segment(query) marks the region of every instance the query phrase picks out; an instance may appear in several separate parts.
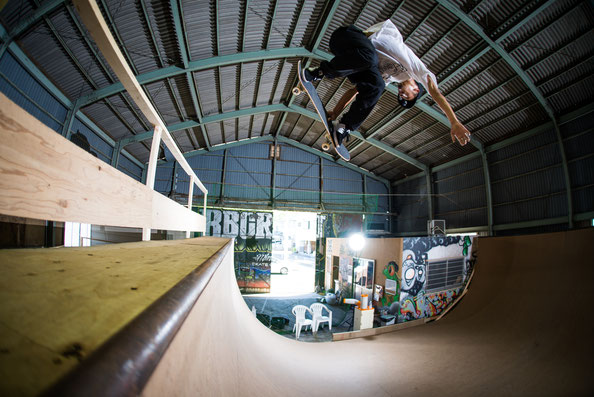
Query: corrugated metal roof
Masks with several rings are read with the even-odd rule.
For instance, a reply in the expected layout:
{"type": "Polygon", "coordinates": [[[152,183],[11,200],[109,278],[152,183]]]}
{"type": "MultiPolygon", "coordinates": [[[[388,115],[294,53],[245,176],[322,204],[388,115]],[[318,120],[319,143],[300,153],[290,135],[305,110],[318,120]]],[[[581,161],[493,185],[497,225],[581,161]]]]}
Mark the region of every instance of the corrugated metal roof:
{"type": "MultiPolygon", "coordinates": [[[[550,117],[518,73],[466,24],[433,0],[344,0],[337,4],[320,0],[178,1],[183,40],[179,43],[171,4],[145,1],[131,2],[101,0],[99,4],[110,27],[135,73],[141,75],[170,66],[183,67],[181,52],[187,49],[190,62],[226,55],[237,57],[235,63],[192,72],[190,83],[184,73],[145,84],[146,92],[167,124],[270,104],[290,104],[314,110],[306,96],[293,97],[291,90],[296,84],[296,57],[243,62],[241,55],[246,52],[300,47],[327,52],[331,34],[337,27],[353,23],[362,28],[389,18],[399,27],[406,42],[443,82],[440,88],[460,119],[485,146],[500,141],[548,121],[550,117]],[[466,68],[460,68],[483,49],[488,50],[466,68]],[[197,110],[191,100],[194,88],[199,102],[197,110]]],[[[514,29],[500,44],[533,82],[557,117],[594,99],[593,47],[594,7],[590,1],[559,0],[533,15],[546,0],[475,1],[457,0],[451,2],[474,19],[494,41],[514,29]]],[[[111,69],[85,40],[87,33],[71,5],[60,5],[28,27],[15,39],[23,50],[51,81],[72,101],[103,88],[112,88],[109,98],[85,106],[82,111],[109,135],[118,140],[149,129],[150,125],[127,95],[118,94],[111,69]],[[46,20],[56,27],[54,33],[46,20]]],[[[476,151],[472,145],[461,147],[449,140],[449,127],[419,109],[401,110],[394,94],[386,92],[358,131],[404,152],[430,166],[438,165],[476,151]]],[[[278,112],[225,120],[204,126],[210,146],[277,132],[319,150],[323,142],[321,123],[291,112],[284,115],[278,112]]],[[[353,163],[393,181],[418,172],[418,168],[355,139],[351,144],[353,163]]],[[[9,33],[37,9],[33,2],[10,1],[0,12],[0,22],[9,33]]],[[[332,108],[351,84],[344,79],[323,80],[318,85],[318,91],[327,108],[332,108]]],[[[196,128],[174,133],[184,152],[206,146],[201,129],[196,128]]],[[[147,158],[150,144],[129,144],[130,152],[142,162],[147,158]]],[[[440,112],[428,95],[423,101],[440,112]]],[[[320,64],[316,55],[310,65],[320,64]]]]}

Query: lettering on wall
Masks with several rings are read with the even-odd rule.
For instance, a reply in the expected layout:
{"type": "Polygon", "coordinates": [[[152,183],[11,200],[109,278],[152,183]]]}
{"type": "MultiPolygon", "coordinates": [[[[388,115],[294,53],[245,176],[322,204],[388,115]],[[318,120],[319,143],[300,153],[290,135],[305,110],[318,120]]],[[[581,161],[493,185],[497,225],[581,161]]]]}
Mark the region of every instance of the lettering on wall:
{"type": "Polygon", "coordinates": [[[214,236],[231,238],[236,237],[246,238],[250,237],[261,238],[272,238],[272,226],[273,214],[265,212],[250,212],[227,210],[209,209],[207,220],[207,235],[214,236]]]}
{"type": "Polygon", "coordinates": [[[270,292],[270,282],[273,226],[273,214],[268,212],[258,212],[212,209],[209,209],[206,228],[206,235],[235,239],[234,253],[235,273],[240,290],[245,293],[263,293],[270,292]]]}

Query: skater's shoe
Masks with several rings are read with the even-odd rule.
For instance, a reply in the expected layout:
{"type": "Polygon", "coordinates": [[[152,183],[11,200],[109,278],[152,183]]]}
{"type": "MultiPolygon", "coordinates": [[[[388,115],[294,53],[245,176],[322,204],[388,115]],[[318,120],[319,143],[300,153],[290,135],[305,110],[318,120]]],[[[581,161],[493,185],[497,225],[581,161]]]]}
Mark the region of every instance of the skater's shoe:
{"type": "Polygon", "coordinates": [[[335,147],[339,147],[345,140],[345,138],[348,143],[350,135],[350,130],[343,124],[335,121],[332,125],[332,129],[331,134],[333,143],[335,147]]]}
{"type": "Polygon", "coordinates": [[[303,70],[304,77],[306,81],[311,82],[318,81],[322,79],[323,77],[323,73],[321,69],[317,68],[308,68],[303,70]]]}

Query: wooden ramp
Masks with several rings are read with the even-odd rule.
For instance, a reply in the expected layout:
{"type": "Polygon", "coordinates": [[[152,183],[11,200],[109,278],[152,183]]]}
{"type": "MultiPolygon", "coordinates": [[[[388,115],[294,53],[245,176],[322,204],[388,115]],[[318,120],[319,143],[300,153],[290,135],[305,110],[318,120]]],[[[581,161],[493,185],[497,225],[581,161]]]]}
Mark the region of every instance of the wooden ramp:
{"type": "Polygon", "coordinates": [[[132,395],[140,393],[146,396],[327,396],[462,395],[467,396],[494,395],[593,395],[594,354],[592,338],[594,329],[589,306],[594,300],[593,253],[594,229],[580,231],[519,237],[481,238],[479,242],[479,259],[471,286],[467,294],[449,314],[439,321],[386,334],[330,343],[303,343],[282,337],[265,328],[251,313],[240,295],[233,272],[233,252],[231,243],[218,251],[210,280],[192,306],[185,299],[169,300],[169,317],[182,317],[177,307],[185,301],[188,308],[185,320],[163,350],[151,349],[159,343],[159,335],[168,330],[160,328],[146,339],[128,335],[121,346],[120,365],[103,365],[105,355],[99,349],[50,391],[57,395],[132,395]],[[143,363],[133,351],[126,357],[127,347],[136,346],[155,362],[148,374],[135,376],[143,371],[143,363]]]}
{"type": "Polygon", "coordinates": [[[186,336],[171,343],[168,360],[162,360],[144,390],[146,396],[180,395],[229,396],[346,396],[509,395],[593,395],[594,383],[593,323],[589,305],[594,301],[594,249],[594,229],[581,231],[519,237],[481,238],[479,242],[479,258],[470,290],[453,311],[439,321],[378,336],[328,343],[303,343],[284,338],[263,327],[249,311],[239,293],[229,264],[219,269],[197,304],[186,336]]]}

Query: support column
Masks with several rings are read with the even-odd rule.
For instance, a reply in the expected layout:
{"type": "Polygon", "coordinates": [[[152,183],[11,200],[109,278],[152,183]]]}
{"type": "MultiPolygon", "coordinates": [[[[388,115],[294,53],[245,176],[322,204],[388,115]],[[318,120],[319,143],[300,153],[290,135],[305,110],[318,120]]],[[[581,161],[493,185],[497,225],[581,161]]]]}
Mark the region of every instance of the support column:
{"type": "Polygon", "coordinates": [[[392,227],[393,218],[392,197],[392,187],[390,182],[388,185],[388,195],[389,193],[388,200],[388,210],[389,214],[388,219],[388,226],[389,233],[392,233],[393,228],[392,227]]]}
{"type": "Polygon", "coordinates": [[[487,206],[488,235],[493,237],[493,214],[492,195],[488,162],[487,156],[483,146],[481,144],[480,150],[483,169],[485,187],[487,206]]]}
{"type": "Polygon", "coordinates": [[[434,215],[433,206],[433,194],[431,174],[431,169],[429,166],[425,171],[427,187],[428,210],[428,220],[432,220],[434,215]]]}
{"type": "MultiPolygon", "coordinates": [[[[190,210],[192,209],[193,189],[195,181],[193,176],[190,176],[189,190],[188,199],[188,209],[190,210]]],[[[187,230],[186,233],[186,238],[189,238],[190,236],[191,230],[187,230]]]]}
{"type": "Polygon", "coordinates": [[[221,181],[221,188],[219,202],[221,205],[224,201],[224,195],[226,179],[226,172],[227,166],[228,150],[224,148],[224,156],[222,172],[221,181]]]}
{"type": "Polygon", "coordinates": [[[319,193],[320,210],[324,210],[323,199],[323,158],[319,156],[319,193]]]}
{"type": "Polygon", "coordinates": [[[562,164],[563,170],[566,186],[566,195],[568,211],[568,225],[569,229],[573,229],[573,210],[572,195],[570,178],[567,159],[565,151],[562,137],[558,123],[556,118],[552,115],[551,117],[554,125],[556,136],[557,141],[562,160],[562,164]]]}
{"type": "Polygon", "coordinates": [[[363,207],[363,211],[366,212],[367,212],[368,208],[367,207],[367,182],[366,175],[362,174],[363,184],[363,201],[362,199],[363,207]]]}
{"type": "MultiPolygon", "coordinates": [[[[161,127],[157,125],[155,127],[153,136],[152,140],[151,149],[147,171],[146,184],[150,189],[154,189],[155,178],[156,174],[157,159],[160,149],[160,144],[162,131],[161,127]]],[[[142,241],[150,241],[151,230],[150,228],[143,228],[142,237],[142,241]]]]}
{"type": "Polygon", "coordinates": [[[67,114],[61,133],[62,136],[66,137],[69,141],[72,133],[71,130],[73,122],[79,109],[79,102],[78,100],[74,103],[73,103],[67,114]]]}
{"type": "Polygon", "coordinates": [[[274,210],[275,207],[276,187],[276,173],[277,151],[277,145],[278,143],[276,137],[275,138],[273,144],[273,153],[272,168],[271,199],[271,206],[274,210]]]}
{"type": "Polygon", "coordinates": [[[112,167],[117,168],[119,164],[119,159],[121,151],[123,147],[123,143],[120,139],[120,141],[117,141],[113,151],[112,156],[111,163],[112,167]]]}

